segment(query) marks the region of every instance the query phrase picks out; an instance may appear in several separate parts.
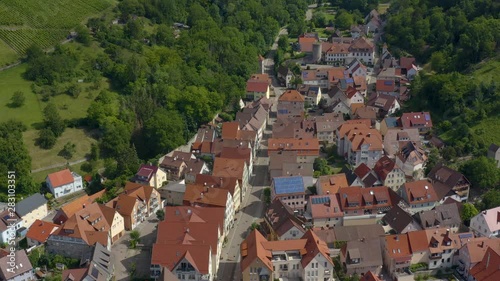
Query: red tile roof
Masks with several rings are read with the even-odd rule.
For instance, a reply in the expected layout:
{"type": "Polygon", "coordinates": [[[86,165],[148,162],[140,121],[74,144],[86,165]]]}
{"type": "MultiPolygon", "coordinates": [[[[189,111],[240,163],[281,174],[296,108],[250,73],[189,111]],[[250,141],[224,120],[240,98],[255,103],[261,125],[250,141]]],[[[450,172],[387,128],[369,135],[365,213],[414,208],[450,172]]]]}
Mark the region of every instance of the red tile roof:
{"type": "Polygon", "coordinates": [[[388,174],[395,169],[398,168],[393,160],[386,156],[383,156],[378,160],[373,169],[378,176],[383,182],[386,179],[388,174]]]}
{"type": "Polygon", "coordinates": [[[48,177],[53,187],[58,187],[67,184],[73,183],[74,181],[73,175],[72,175],[70,170],[69,169],[65,169],[54,173],[49,174],[48,177]]]}
{"type": "Polygon", "coordinates": [[[361,179],[363,179],[371,170],[365,163],[361,163],[353,172],[361,179]]]}
{"type": "Polygon", "coordinates": [[[342,211],[336,194],[330,194],[328,195],[320,195],[310,196],[308,205],[310,209],[311,213],[313,219],[328,218],[334,218],[343,217],[343,213],[342,211]]]}
{"type": "Polygon", "coordinates": [[[277,151],[298,151],[298,156],[312,156],[319,155],[319,142],[317,138],[305,139],[290,139],[272,138],[268,140],[268,152],[277,151]]]}
{"type": "Polygon", "coordinates": [[[475,281],[497,281],[500,275],[500,255],[493,250],[494,249],[489,248],[486,252],[481,262],[477,264],[471,269],[469,273],[473,276],[475,281]]]}
{"type": "Polygon", "coordinates": [[[432,128],[432,121],[431,116],[429,112],[411,112],[407,113],[403,113],[402,117],[400,119],[403,128],[406,129],[406,128],[419,127],[432,128]]]}
{"type": "Polygon", "coordinates": [[[41,243],[45,243],[52,232],[56,231],[58,229],[59,225],[37,219],[31,226],[28,231],[26,235],[26,237],[37,241],[41,243]]]}
{"type": "Polygon", "coordinates": [[[298,44],[299,42],[301,52],[312,52],[313,48],[313,44],[318,41],[317,40],[316,38],[303,37],[299,37],[298,40],[298,44]]]}
{"type": "Polygon", "coordinates": [[[383,208],[390,208],[392,205],[392,200],[391,196],[389,192],[389,188],[384,186],[378,187],[363,188],[356,186],[351,187],[341,188],[339,191],[339,196],[341,204],[342,209],[344,212],[354,210],[377,210],[383,208]]]}
{"type": "Polygon", "coordinates": [[[343,187],[349,187],[346,176],[343,172],[338,174],[325,176],[321,176],[318,180],[321,187],[321,190],[323,195],[328,194],[334,194],[338,193],[339,189],[343,187]]]}
{"type": "Polygon", "coordinates": [[[236,121],[232,121],[234,122],[224,122],[222,125],[222,137],[223,139],[228,138],[234,139],[237,138],[238,132],[240,130],[239,123],[236,121]]]}
{"type": "Polygon", "coordinates": [[[376,276],[373,272],[369,271],[363,275],[360,279],[360,281],[382,281],[381,279],[376,276]]]}
{"type": "Polygon", "coordinates": [[[386,249],[388,256],[398,261],[407,261],[411,260],[412,253],[409,240],[407,234],[398,234],[396,235],[389,235],[385,236],[386,249]]]}
{"type": "Polygon", "coordinates": [[[62,206],[53,219],[53,222],[57,224],[61,224],[66,221],[69,217],[73,216],[76,212],[82,209],[84,205],[89,205],[95,202],[99,198],[103,196],[106,190],[104,189],[90,196],[86,194],[80,197],[79,197],[67,204],[62,206]]]}
{"type": "Polygon", "coordinates": [[[195,184],[186,184],[186,189],[183,200],[185,205],[197,205],[206,206],[225,207],[228,201],[229,191],[224,189],[216,188],[209,188],[211,187],[195,184]]]}
{"type": "Polygon", "coordinates": [[[229,158],[215,157],[213,165],[213,169],[212,175],[220,177],[234,177],[241,181],[243,178],[246,166],[246,159],[233,159],[229,158]]]}
{"type": "Polygon", "coordinates": [[[305,102],[305,98],[296,90],[287,90],[280,96],[278,100],[279,102],[283,101],[290,102],[305,102]]]}
{"type": "Polygon", "coordinates": [[[376,86],[376,91],[379,92],[394,92],[396,88],[394,80],[387,80],[377,79],[376,86]]]}
{"type": "Polygon", "coordinates": [[[265,248],[264,248],[263,244],[267,241],[258,230],[253,230],[241,244],[240,247],[241,260],[240,265],[241,271],[245,270],[257,259],[266,266],[268,270],[273,271],[273,265],[270,260],[272,256],[271,251],[265,248]]]}
{"type": "Polygon", "coordinates": [[[426,180],[420,180],[418,181],[410,182],[406,182],[403,187],[405,191],[407,198],[404,199],[411,204],[421,204],[429,202],[435,202],[439,200],[432,184],[426,180]]]}
{"type": "Polygon", "coordinates": [[[266,93],[268,90],[269,86],[268,82],[264,81],[252,80],[248,80],[246,86],[246,90],[247,92],[251,92],[266,93]]]}

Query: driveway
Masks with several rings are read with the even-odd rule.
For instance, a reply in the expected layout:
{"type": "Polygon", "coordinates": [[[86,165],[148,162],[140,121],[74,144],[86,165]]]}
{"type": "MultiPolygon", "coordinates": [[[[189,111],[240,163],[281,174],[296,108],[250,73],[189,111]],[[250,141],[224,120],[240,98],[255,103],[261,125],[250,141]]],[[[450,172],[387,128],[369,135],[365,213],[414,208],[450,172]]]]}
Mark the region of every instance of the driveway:
{"type": "Polygon", "coordinates": [[[128,249],[130,237],[129,235],[130,231],[126,231],[126,234],[117,241],[115,243],[112,247],[112,252],[115,259],[115,280],[119,281],[132,280],[134,277],[149,278],[150,274],[151,248],[156,239],[156,230],[157,220],[155,215],[154,215],[134,229],[140,232],[140,244],[145,246],[140,246],[135,249],[128,249]],[[132,276],[131,272],[135,267],[135,272],[132,276]]]}

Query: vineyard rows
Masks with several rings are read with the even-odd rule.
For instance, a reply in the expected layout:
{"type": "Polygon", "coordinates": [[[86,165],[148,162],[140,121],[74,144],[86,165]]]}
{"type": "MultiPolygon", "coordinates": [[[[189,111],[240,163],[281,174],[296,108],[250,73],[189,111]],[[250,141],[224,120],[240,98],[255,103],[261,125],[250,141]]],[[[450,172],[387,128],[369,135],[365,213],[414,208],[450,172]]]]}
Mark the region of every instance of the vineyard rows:
{"type": "Polygon", "coordinates": [[[26,0],[2,0],[0,3],[0,25],[6,26],[21,25],[37,28],[53,28],[57,29],[64,28],[72,28],[89,16],[105,9],[111,5],[111,0],[54,0],[48,1],[26,0]]]}
{"type": "Polygon", "coordinates": [[[0,29],[0,38],[15,51],[20,54],[24,54],[29,47],[33,45],[37,45],[43,49],[48,48],[54,45],[64,39],[68,32],[65,30],[47,30],[25,29],[16,30],[12,31],[10,30],[0,29]]]}

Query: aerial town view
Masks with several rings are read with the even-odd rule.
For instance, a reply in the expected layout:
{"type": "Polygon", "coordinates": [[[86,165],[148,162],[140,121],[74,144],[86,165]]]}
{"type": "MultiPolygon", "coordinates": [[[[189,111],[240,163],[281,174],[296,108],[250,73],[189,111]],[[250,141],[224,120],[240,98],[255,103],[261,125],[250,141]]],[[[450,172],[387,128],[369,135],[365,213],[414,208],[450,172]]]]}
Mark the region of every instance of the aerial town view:
{"type": "Polygon", "coordinates": [[[500,281],[500,1],[494,0],[51,0],[1,0],[0,13],[0,281],[392,281],[432,280],[500,281]]]}

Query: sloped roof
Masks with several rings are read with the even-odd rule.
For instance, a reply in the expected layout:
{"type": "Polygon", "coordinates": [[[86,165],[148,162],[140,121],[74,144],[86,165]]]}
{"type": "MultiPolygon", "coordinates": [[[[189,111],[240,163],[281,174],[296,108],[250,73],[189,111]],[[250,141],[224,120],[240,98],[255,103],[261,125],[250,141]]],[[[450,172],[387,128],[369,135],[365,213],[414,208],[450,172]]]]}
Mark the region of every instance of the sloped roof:
{"type": "Polygon", "coordinates": [[[273,265],[270,260],[271,256],[271,251],[263,247],[263,243],[267,242],[267,241],[258,230],[253,230],[241,244],[240,247],[241,260],[240,265],[241,271],[246,270],[257,258],[261,262],[267,267],[269,271],[273,271],[273,265]]]}
{"type": "Polygon", "coordinates": [[[378,160],[373,169],[374,171],[382,181],[385,181],[389,173],[396,169],[400,169],[399,168],[393,160],[388,157],[384,155],[378,160]]]}
{"type": "Polygon", "coordinates": [[[305,98],[296,90],[287,90],[278,98],[278,102],[282,101],[293,102],[304,102],[305,100],[305,98]]]}
{"type": "Polygon", "coordinates": [[[105,194],[106,190],[104,189],[90,196],[86,194],[79,197],[67,204],[62,206],[56,215],[53,220],[54,223],[58,224],[70,217],[74,215],[77,211],[81,210],[85,205],[89,205],[95,202],[99,198],[105,194]]]}
{"type": "Polygon", "coordinates": [[[382,225],[378,224],[374,224],[370,225],[345,226],[334,226],[333,231],[335,235],[336,240],[341,241],[352,241],[359,240],[363,238],[367,239],[378,238],[384,235],[384,230],[382,225]]]}
{"type": "Polygon", "coordinates": [[[246,165],[246,159],[235,159],[229,158],[215,157],[212,174],[215,176],[224,177],[234,177],[239,179],[237,180],[242,180],[244,172],[246,165]]]}
{"type": "Polygon", "coordinates": [[[410,112],[408,113],[403,113],[402,117],[400,119],[403,128],[410,128],[413,126],[421,126],[427,128],[432,128],[432,121],[431,116],[429,112],[410,112]]]}
{"type": "Polygon", "coordinates": [[[482,261],[477,264],[471,269],[469,273],[473,276],[476,281],[494,281],[498,280],[498,276],[500,275],[500,255],[496,252],[493,249],[489,248],[484,255],[482,261]]]}
{"type": "Polygon", "coordinates": [[[206,186],[195,184],[187,184],[186,187],[186,191],[184,195],[183,201],[190,204],[198,204],[216,206],[222,207],[226,207],[227,199],[230,194],[228,190],[219,188],[211,188],[206,186]]]}
{"type": "Polygon", "coordinates": [[[15,266],[12,271],[10,265],[9,267],[9,262],[11,258],[7,256],[0,258],[0,269],[5,280],[14,280],[14,277],[21,275],[25,273],[34,270],[27,255],[25,250],[20,250],[15,252],[15,266]]]}
{"type": "Polygon", "coordinates": [[[340,207],[340,205],[336,194],[331,194],[327,195],[317,195],[309,197],[309,202],[308,207],[311,213],[313,219],[343,217],[343,213],[340,207]]]}
{"type": "Polygon", "coordinates": [[[17,203],[15,207],[16,212],[22,217],[26,215],[44,205],[47,204],[47,201],[43,195],[39,193],[36,193],[32,195],[17,203]]]}
{"type": "Polygon", "coordinates": [[[340,173],[338,174],[333,175],[321,176],[318,180],[319,184],[321,185],[321,189],[323,193],[323,195],[326,194],[334,194],[338,193],[339,189],[343,187],[348,187],[349,185],[347,181],[346,175],[344,173],[340,173]]]}
{"type": "Polygon", "coordinates": [[[275,194],[279,195],[297,193],[304,193],[305,191],[304,180],[302,176],[293,176],[291,177],[277,177],[273,178],[273,186],[275,194]]]}
{"type": "Polygon", "coordinates": [[[333,265],[333,261],[330,257],[330,253],[327,244],[316,235],[312,230],[308,230],[301,239],[307,239],[307,242],[305,246],[306,254],[302,258],[301,263],[303,268],[305,268],[316,256],[321,254],[329,263],[333,265]]]}
{"type": "Polygon", "coordinates": [[[383,218],[384,221],[388,224],[398,233],[403,233],[407,226],[413,222],[413,217],[407,213],[397,205],[396,205],[390,209],[383,218]]]}
{"type": "Polygon", "coordinates": [[[422,227],[427,228],[431,228],[439,226],[443,227],[455,225],[456,226],[460,225],[462,221],[460,215],[458,208],[456,204],[447,204],[445,205],[436,206],[433,210],[423,211],[416,214],[416,216],[420,221],[422,227]]]}
{"type": "Polygon", "coordinates": [[[48,175],[49,180],[53,187],[57,187],[68,184],[73,183],[74,181],[73,175],[69,169],[65,169],[60,171],[59,171],[48,175]]]}
{"type": "Polygon", "coordinates": [[[404,198],[408,203],[413,204],[421,204],[429,202],[435,202],[439,200],[432,184],[426,180],[420,180],[418,181],[410,182],[406,182],[403,187],[406,191],[407,198],[404,198]]]}
{"type": "Polygon", "coordinates": [[[275,198],[271,203],[267,209],[265,213],[265,218],[277,234],[279,236],[283,235],[293,227],[295,227],[305,234],[305,229],[302,227],[303,223],[301,220],[296,217],[292,209],[288,205],[284,204],[279,198],[275,198]]]}
{"type": "Polygon", "coordinates": [[[45,243],[50,235],[52,233],[58,229],[59,225],[37,219],[30,227],[26,235],[26,237],[37,241],[41,243],[45,243]]]}

